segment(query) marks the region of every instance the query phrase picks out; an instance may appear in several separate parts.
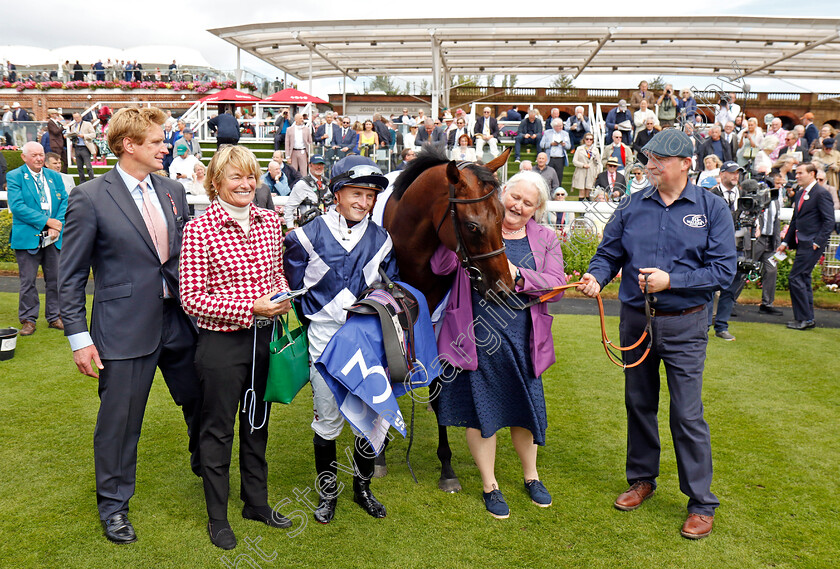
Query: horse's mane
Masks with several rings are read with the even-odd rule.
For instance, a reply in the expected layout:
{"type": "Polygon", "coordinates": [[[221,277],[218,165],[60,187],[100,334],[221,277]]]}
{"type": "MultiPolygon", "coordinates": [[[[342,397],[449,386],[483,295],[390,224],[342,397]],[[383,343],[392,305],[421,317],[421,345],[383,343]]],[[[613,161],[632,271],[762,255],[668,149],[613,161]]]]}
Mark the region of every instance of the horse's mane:
{"type": "MultiPolygon", "coordinates": [[[[413,182],[424,172],[432,167],[447,163],[450,161],[443,146],[432,144],[428,141],[422,147],[416,158],[410,162],[394,182],[394,188],[391,197],[398,201],[413,182]]],[[[495,188],[500,184],[492,172],[486,167],[471,163],[466,166],[482,183],[490,185],[495,188]]]]}

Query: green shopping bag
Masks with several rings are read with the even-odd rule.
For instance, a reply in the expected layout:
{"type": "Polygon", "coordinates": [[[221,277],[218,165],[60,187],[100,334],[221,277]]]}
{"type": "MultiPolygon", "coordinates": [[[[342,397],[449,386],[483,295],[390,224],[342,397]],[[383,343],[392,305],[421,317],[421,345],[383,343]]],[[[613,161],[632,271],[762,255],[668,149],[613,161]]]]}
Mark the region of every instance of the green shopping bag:
{"type": "Polygon", "coordinates": [[[264,400],[268,402],[277,402],[285,404],[290,404],[301,389],[309,380],[309,355],[305,328],[301,325],[290,332],[288,322],[288,314],[279,318],[282,325],[283,335],[278,338],[279,329],[275,324],[272,335],[272,340],[269,345],[269,369],[264,400]]]}

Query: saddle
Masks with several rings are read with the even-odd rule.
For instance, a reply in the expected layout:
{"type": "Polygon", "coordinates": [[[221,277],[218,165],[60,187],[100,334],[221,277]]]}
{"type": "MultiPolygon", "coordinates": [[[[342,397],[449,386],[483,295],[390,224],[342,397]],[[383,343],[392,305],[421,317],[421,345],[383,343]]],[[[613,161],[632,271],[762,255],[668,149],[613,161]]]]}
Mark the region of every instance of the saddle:
{"type": "Polygon", "coordinates": [[[377,315],[380,321],[386,358],[388,365],[390,380],[392,384],[404,383],[408,377],[409,385],[415,383],[425,383],[425,374],[415,382],[411,379],[417,366],[423,365],[416,359],[414,327],[419,315],[419,304],[413,294],[401,285],[390,280],[381,266],[378,270],[382,280],[363,291],[355,303],[347,309],[350,313],[368,315],[377,315]]]}

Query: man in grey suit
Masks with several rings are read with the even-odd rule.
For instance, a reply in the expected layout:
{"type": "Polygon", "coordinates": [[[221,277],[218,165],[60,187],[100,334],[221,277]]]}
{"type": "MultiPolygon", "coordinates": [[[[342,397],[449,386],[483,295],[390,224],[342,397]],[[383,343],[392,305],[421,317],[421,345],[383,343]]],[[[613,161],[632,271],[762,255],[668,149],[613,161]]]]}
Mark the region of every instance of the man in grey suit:
{"type": "Polygon", "coordinates": [[[447,141],[445,133],[442,128],[434,126],[434,121],[430,118],[426,118],[424,122],[424,129],[418,131],[415,141],[415,146],[421,146],[425,143],[431,141],[432,144],[441,146],[445,146],[447,141]]]}
{"type": "Polygon", "coordinates": [[[118,165],[103,176],[76,187],[70,197],[64,229],[64,244],[59,266],[59,289],[65,329],[79,372],[99,379],[100,406],[94,436],[94,455],[98,509],[106,538],[117,543],[130,543],[137,539],[127,515],[129,499],[134,495],[138,441],[145,408],[155,371],[159,367],[175,402],[182,407],[193,452],[192,468],[200,476],[197,448],[200,390],[193,364],[197,331],[181,308],[179,299],[178,264],[188,207],[182,184],[151,173],[160,170],[166,151],[162,126],[166,115],[158,108],[121,108],[110,121],[107,144],[118,157],[118,165]],[[90,331],[87,326],[85,287],[91,267],[94,274],[94,295],[90,331]]]}

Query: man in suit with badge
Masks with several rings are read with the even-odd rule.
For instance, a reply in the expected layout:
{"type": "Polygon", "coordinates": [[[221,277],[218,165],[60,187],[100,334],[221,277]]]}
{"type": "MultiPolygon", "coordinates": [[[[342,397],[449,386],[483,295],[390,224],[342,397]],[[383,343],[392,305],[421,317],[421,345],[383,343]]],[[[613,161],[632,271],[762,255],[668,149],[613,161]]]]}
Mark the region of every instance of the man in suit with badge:
{"type": "Polygon", "coordinates": [[[59,266],[59,286],[64,326],[79,372],[98,379],[100,405],[94,436],[94,456],[98,510],[106,538],[115,543],[131,543],[137,538],[128,516],[128,502],[135,490],[137,449],[145,407],[156,369],[160,368],[173,399],[182,409],[190,438],[193,472],[201,474],[197,450],[200,389],[193,364],[197,331],[180,306],[178,268],[183,229],[188,210],[184,187],[178,182],[157,175],[166,152],[162,125],[166,117],[159,108],[122,108],[110,120],[107,143],[118,159],[116,167],[98,178],[73,189],[66,214],[65,243],[59,266]],[[94,294],[90,331],[87,325],[85,288],[92,267],[94,279],[94,294]]]}
{"type": "Polygon", "coordinates": [[[15,252],[20,274],[19,319],[22,325],[20,335],[27,336],[35,333],[39,310],[39,297],[35,282],[39,266],[43,268],[46,291],[45,315],[50,328],[63,329],[59,307],[58,284],[59,253],[62,243],[62,234],[68,197],[61,175],[44,167],[45,155],[43,146],[36,142],[27,142],[22,149],[23,165],[7,174],[8,202],[13,218],[10,245],[15,252]]]}
{"type": "Polygon", "coordinates": [[[796,181],[800,188],[793,198],[794,209],[793,216],[784,238],[776,251],[782,253],[787,249],[796,249],[797,253],[789,276],[789,284],[794,320],[787,323],[787,328],[802,330],[815,327],[812,283],[811,272],[822,255],[834,226],[834,214],[833,201],[828,190],[816,182],[817,167],[813,163],[799,164],[796,170],[796,181]]]}

